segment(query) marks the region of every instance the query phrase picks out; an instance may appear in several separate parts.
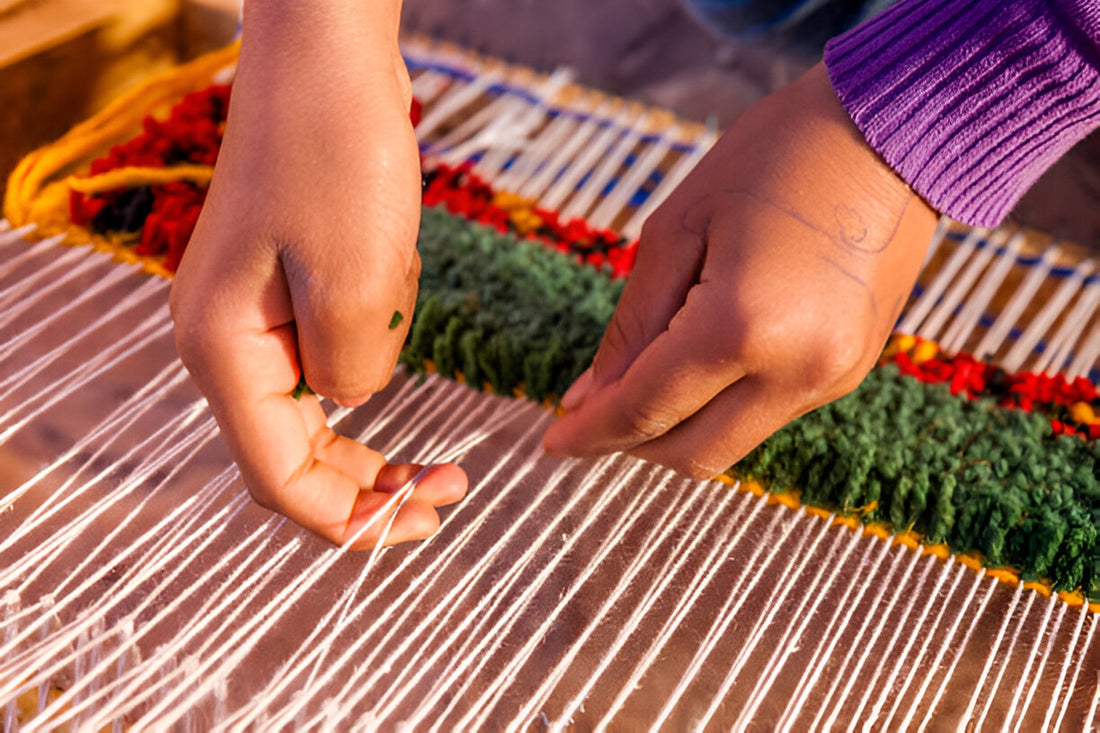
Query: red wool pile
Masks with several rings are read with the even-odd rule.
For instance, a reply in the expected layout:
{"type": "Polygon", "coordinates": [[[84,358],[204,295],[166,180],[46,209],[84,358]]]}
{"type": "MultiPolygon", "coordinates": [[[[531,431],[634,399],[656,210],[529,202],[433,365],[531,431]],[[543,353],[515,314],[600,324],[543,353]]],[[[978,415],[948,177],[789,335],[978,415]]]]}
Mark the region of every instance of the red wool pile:
{"type": "MultiPolygon", "coordinates": [[[[151,204],[135,205],[133,191],[125,188],[94,194],[70,192],[69,209],[71,222],[100,233],[113,231],[132,232],[141,231],[141,238],[134,250],[139,255],[164,256],[163,266],[172,271],[176,269],[193,230],[206,195],[205,189],[187,182],[173,182],[147,187],[151,204]]],[[[161,168],[179,164],[214,166],[220,148],[231,88],[227,85],[215,85],[188,95],[171,109],[168,119],[161,122],[148,115],[143,121],[143,132],[125,143],[112,147],[107,155],[92,162],[89,174],[93,176],[124,168],[161,168]]]]}

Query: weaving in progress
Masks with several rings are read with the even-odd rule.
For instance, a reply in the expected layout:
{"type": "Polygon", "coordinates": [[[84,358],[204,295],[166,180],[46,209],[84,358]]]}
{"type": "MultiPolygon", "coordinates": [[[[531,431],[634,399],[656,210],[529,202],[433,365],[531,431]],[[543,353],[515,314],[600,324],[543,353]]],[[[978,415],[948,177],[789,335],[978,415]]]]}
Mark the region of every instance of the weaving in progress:
{"type": "Polygon", "coordinates": [[[420,294],[399,371],[388,388],[359,409],[325,404],[331,426],[397,459],[427,464],[458,460],[471,477],[468,498],[446,511],[440,533],[423,542],[358,553],[337,549],[252,503],[205,403],[176,356],[168,307],[169,282],[196,223],[220,144],[237,52],[233,46],[156,77],[20,164],[9,180],[0,248],[0,458],[15,469],[0,488],[0,712],[9,731],[170,728],[224,730],[776,729],[927,729],[1092,730],[1100,708],[1100,398],[1100,280],[1085,250],[1030,231],[969,229],[941,220],[925,268],[880,362],[857,390],[779,431],[717,481],[695,481],[628,456],[562,460],[545,456],[539,444],[560,396],[592,359],[632,265],[642,224],[717,140],[715,130],[575,85],[567,72],[541,75],[417,37],[402,46],[411,77],[424,174],[420,294]]]}

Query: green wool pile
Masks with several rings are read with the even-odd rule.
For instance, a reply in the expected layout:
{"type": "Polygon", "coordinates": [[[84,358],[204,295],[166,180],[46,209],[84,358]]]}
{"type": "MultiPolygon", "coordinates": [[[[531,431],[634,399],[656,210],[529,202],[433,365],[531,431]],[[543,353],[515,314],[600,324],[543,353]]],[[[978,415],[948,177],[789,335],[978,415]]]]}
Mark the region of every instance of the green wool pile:
{"type": "Polygon", "coordinates": [[[418,302],[403,361],[415,369],[423,368],[424,360],[431,359],[439,373],[450,378],[460,372],[471,386],[489,383],[499,394],[510,394],[520,386],[532,400],[560,396],[592,360],[624,284],[538,242],[526,241],[451,215],[440,209],[424,208],[419,244],[422,266],[418,302]]]}
{"type": "Polygon", "coordinates": [[[731,472],[738,476],[757,480],[774,492],[800,490],[802,503],[847,514],[860,513],[867,522],[885,522],[897,531],[916,530],[932,543],[945,543],[956,552],[979,551],[988,567],[1016,567],[1025,580],[1048,580],[1059,590],[1085,589],[1091,597],[1100,599],[1100,444],[1068,435],[1053,436],[1048,418],[1014,409],[1001,409],[988,400],[971,400],[951,395],[948,385],[924,385],[889,364],[873,370],[856,391],[786,426],[745,457],[731,472]]]}
{"type": "MultiPolygon", "coordinates": [[[[815,411],[780,430],[730,470],[732,475],[757,480],[774,492],[800,491],[803,503],[887,524],[899,531],[914,529],[932,543],[945,543],[956,552],[980,551],[989,567],[1016,567],[1025,580],[1049,580],[1056,589],[1081,589],[1093,600],[1100,600],[1100,444],[1073,436],[1053,436],[1048,419],[1018,410],[997,408],[992,402],[952,396],[947,385],[925,385],[888,365],[875,369],[855,392],[815,411]]],[[[519,386],[533,400],[560,396],[592,359],[623,287],[621,282],[546,247],[429,208],[424,210],[419,247],[423,265],[418,304],[402,361],[417,370],[431,359],[442,376],[464,375],[468,383],[508,395],[519,386]]]]}

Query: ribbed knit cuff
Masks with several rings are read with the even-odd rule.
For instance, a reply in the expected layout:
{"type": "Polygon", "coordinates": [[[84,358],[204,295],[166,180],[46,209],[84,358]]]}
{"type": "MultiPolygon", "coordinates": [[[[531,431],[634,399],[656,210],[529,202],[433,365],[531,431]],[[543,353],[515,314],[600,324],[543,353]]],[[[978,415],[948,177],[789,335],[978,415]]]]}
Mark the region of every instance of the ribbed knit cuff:
{"type": "Polygon", "coordinates": [[[834,90],[865,138],[909,185],[939,211],[971,225],[996,226],[1030,186],[1055,161],[1100,124],[1100,70],[1096,3],[1068,0],[1059,3],[1036,0],[904,0],[878,16],[828,43],[824,55],[834,90]]]}

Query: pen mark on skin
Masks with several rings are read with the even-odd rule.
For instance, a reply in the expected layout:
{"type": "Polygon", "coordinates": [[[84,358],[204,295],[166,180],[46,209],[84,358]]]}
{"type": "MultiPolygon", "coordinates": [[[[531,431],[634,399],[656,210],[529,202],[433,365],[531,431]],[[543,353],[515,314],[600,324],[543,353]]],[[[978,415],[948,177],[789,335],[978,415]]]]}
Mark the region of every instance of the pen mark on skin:
{"type": "Polygon", "coordinates": [[[860,286],[867,294],[869,298],[872,311],[877,321],[879,315],[879,311],[876,297],[873,291],[864,279],[851,272],[834,260],[822,254],[817,254],[818,258],[830,265],[842,274],[860,286]]]}
{"type": "Polygon", "coordinates": [[[861,214],[854,209],[840,203],[834,209],[834,213],[840,233],[840,240],[849,246],[858,249],[865,249],[862,245],[868,234],[868,227],[861,214]]]}
{"type": "MultiPolygon", "coordinates": [[[[880,254],[888,248],[900,229],[903,220],[913,198],[912,192],[907,196],[905,204],[897,215],[892,228],[880,243],[866,242],[870,229],[863,216],[858,210],[843,204],[834,205],[834,216],[839,233],[825,229],[813,222],[797,211],[787,207],[766,196],[746,188],[727,188],[720,193],[744,196],[778,211],[820,234],[847,250],[865,254],[880,254]]],[[[694,207],[689,207],[683,218],[684,229],[693,233],[699,233],[689,220],[691,211],[694,207]]],[[[709,223],[709,212],[700,224],[704,229],[709,223]]],[[[698,201],[700,205],[709,198],[720,194],[711,194],[698,201]]]]}

